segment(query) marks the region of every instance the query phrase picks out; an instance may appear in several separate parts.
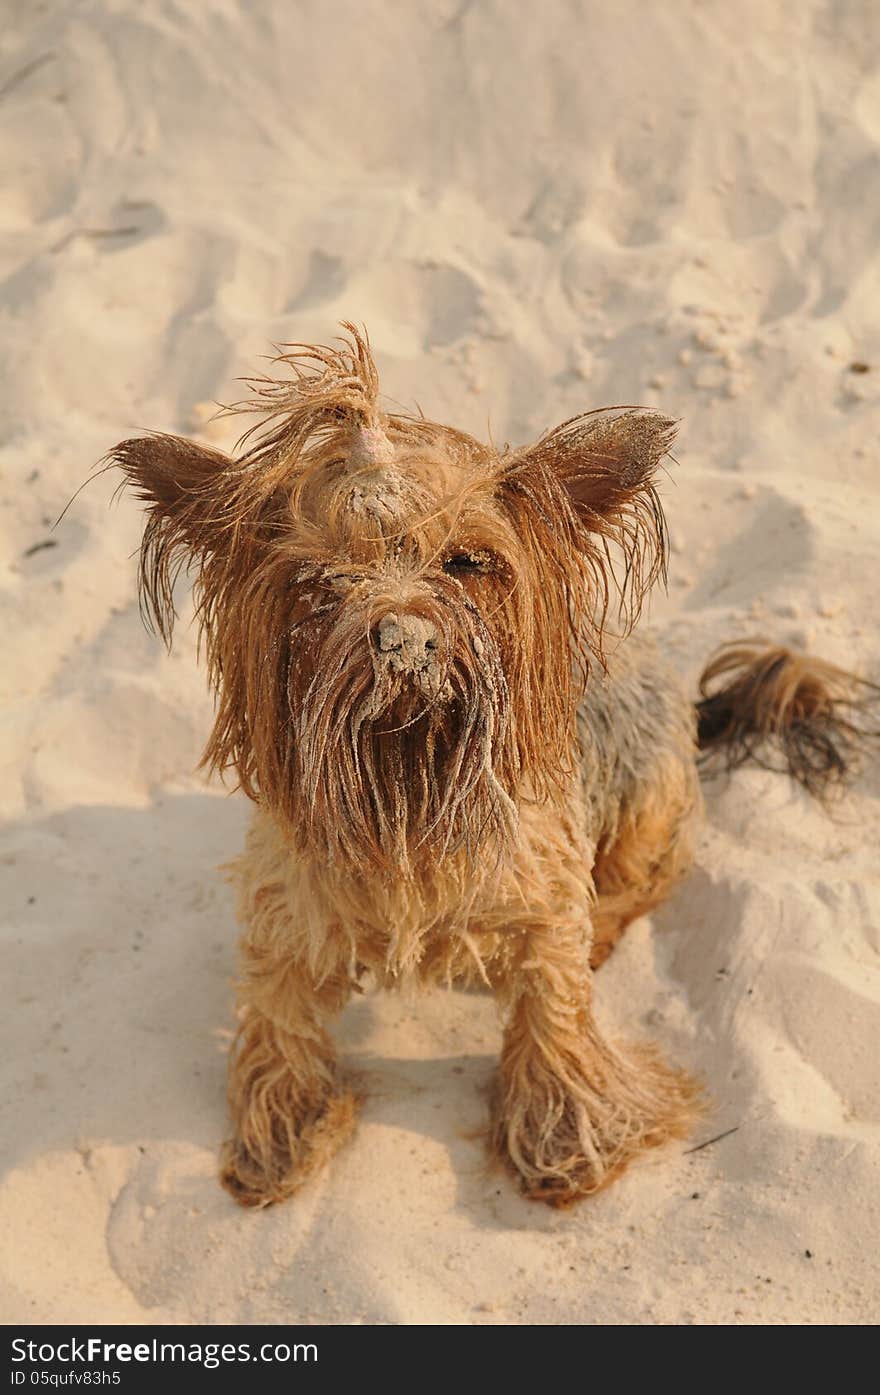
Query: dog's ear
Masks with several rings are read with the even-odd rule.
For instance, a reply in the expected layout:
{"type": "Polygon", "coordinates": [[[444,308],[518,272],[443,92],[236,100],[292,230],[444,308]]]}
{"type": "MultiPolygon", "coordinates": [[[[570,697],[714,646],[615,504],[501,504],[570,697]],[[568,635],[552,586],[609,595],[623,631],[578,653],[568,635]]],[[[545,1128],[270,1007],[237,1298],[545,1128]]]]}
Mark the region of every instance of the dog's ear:
{"type": "Polygon", "coordinates": [[[653,479],[664,456],[670,451],[678,425],[668,417],[646,409],[626,408],[589,413],[569,420],[547,434],[525,452],[526,463],[549,469],[564,487],[582,523],[592,531],[617,526],[626,515],[653,487],[653,479]]]}
{"type": "Polygon", "coordinates": [[[502,492],[535,547],[567,575],[566,585],[573,593],[586,580],[593,612],[590,648],[601,657],[603,632],[612,598],[617,597],[618,618],[626,634],[637,620],[645,594],[657,579],[665,578],[667,550],[666,522],[654,484],[656,472],[675,439],[676,423],[659,413],[639,408],[620,408],[586,414],[565,422],[533,445],[504,459],[502,492]]]}
{"type": "Polygon", "coordinates": [[[169,644],[175,617],[172,588],[180,571],[192,564],[202,565],[221,548],[230,530],[223,503],[233,462],[224,453],[180,437],[154,432],[148,436],[122,441],[107,454],[106,465],[120,468],[136,496],[147,505],[147,518],[140,552],[139,589],[141,611],[146,623],[169,644]]]}

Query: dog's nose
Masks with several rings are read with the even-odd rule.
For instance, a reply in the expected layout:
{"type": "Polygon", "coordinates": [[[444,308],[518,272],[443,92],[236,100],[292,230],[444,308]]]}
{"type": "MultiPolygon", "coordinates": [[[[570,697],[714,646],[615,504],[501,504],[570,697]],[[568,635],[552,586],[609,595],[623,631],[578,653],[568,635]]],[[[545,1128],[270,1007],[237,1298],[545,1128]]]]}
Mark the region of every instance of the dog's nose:
{"type": "Polygon", "coordinates": [[[379,652],[385,656],[393,670],[397,672],[409,671],[418,672],[427,668],[433,663],[437,647],[436,629],[431,622],[418,616],[399,616],[394,612],[389,612],[376,625],[373,632],[374,643],[379,652]]]}

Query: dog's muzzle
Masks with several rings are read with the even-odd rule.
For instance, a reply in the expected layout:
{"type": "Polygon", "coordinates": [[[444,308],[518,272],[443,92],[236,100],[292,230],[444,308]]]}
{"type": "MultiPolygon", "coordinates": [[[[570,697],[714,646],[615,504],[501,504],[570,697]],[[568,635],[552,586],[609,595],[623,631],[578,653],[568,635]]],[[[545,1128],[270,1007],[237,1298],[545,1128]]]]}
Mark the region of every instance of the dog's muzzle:
{"type": "Polygon", "coordinates": [[[420,683],[436,675],[439,667],[437,631],[431,622],[419,616],[400,616],[395,612],[388,612],[374,628],[372,638],[377,657],[382,657],[393,673],[413,675],[420,683]]]}
{"type": "Polygon", "coordinates": [[[386,671],[412,683],[415,688],[431,698],[439,698],[448,686],[444,681],[444,666],[441,652],[442,648],[436,627],[429,619],[416,615],[401,615],[393,611],[387,613],[374,627],[371,635],[374,652],[374,662],[386,671]]]}

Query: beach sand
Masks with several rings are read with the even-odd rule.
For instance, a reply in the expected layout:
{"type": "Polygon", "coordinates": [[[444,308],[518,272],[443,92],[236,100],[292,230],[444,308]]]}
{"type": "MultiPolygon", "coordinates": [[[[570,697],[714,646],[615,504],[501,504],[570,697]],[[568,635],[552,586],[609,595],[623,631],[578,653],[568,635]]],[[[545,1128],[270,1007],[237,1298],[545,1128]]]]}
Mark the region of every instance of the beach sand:
{"type": "Polygon", "coordinates": [[[237,930],[219,865],[239,850],[249,805],[193,773],[212,720],[184,586],[173,654],[141,628],[134,587],[140,508],[101,475],[53,522],[111,444],[150,427],[231,444],[236,425],[209,419],[277,340],[329,341],[343,317],[367,324],[387,395],[481,436],[517,444],[591,406],[643,402],[682,419],[679,446],[661,489],[672,536],[669,592],[655,595],[649,623],[690,684],[720,640],[755,635],[798,645],[878,678],[877,588],[880,553],[880,9],[865,3],[506,3],[430,0],[409,5],[98,0],[75,4],[19,2],[0,33],[0,356],[0,488],[4,966],[0,1314],[5,1322],[662,1323],[867,1323],[877,1319],[880,1240],[880,973],[879,760],[829,815],[783,777],[755,769],[707,786],[707,819],[692,877],[664,908],[633,926],[598,980],[602,1019],[623,1035],[648,1037],[704,1078],[715,1105],[690,1144],[661,1149],[601,1196],[564,1214],[526,1203],[484,1157],[485,1095],[500,1037],[492,1001],[479,995],[367,996],[343,1016],[338,1038],[369,1089],[358,1134],[327,1172],[286,1205],[256,1214],[238,1210],[216,1184],[237,930]]]}

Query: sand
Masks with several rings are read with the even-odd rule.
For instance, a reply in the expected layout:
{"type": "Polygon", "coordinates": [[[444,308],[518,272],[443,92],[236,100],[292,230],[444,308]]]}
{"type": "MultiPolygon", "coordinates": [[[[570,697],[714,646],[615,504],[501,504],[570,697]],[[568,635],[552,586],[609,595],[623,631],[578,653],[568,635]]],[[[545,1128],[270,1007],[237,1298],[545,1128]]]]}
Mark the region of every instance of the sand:
{"type": "Polygon", "coordinates": [[[876,1319],[880,1238],[880,877],[876,765],[830,817],[781,777],[753,769],[712,787],[694,876],[662,911],[636,924],[600,976],[601,1013],[616,1030],[650,1037],[705,1078],[716,1105],[692,1144],[735,1129],[703,1150],[663,1149],[595,1201],[561,1215],[527,1203],[486,1166],[479,1136],[499,1033],[491,1000],[472,994],[366,998],[344,1015],[339,1039],[370,1087],[358,1135],[328,1173],[281,1209],[242,1213],[216,1186],[236,929],[218,864],[238,851],[248,807],[193,773],[212,715],[185,618],[171,657],[139,625],[133,579],[141,515],[105,475],[81,493],[55,532],[50,525],[108,446],[144,427],[189,432],[228,444],[231,428],[207,420],[274,340],[328,340],[342,317],[367,323],[388,395],[478,434],[518,443],[589,406],[640,401],[682,418],[680,445],[663,491],[672,537],[671,582],[649,622],[690,683],[717,641],[755,634],[801,645],[876,677],[880,386],[880,9],[867,3],[500,3],[436,0],[411,5],[90,0],[74,4],[18,2],[0,33],[2,496],[4,1014],[0,1314],[6,1322],[863,1323],[876,1319]]]}

